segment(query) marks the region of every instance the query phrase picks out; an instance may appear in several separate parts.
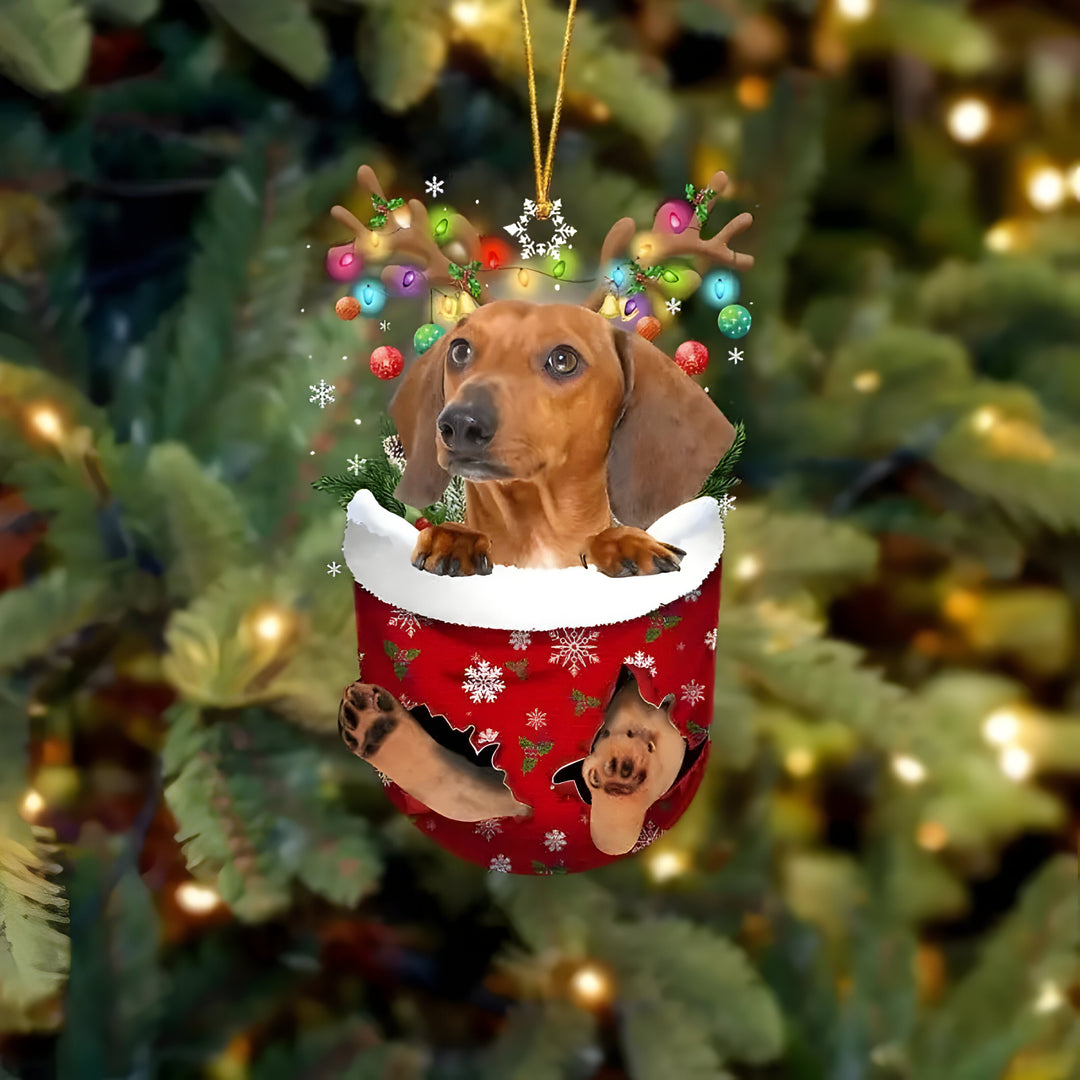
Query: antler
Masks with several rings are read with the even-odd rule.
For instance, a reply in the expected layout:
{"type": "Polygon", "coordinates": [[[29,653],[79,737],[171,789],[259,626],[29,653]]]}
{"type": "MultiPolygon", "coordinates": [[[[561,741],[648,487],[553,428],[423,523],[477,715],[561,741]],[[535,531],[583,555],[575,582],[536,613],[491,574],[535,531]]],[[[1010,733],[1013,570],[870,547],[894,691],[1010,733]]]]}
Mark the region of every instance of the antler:
{"type": "MultiPolygon", "coordinates": [[[[709,264],[724,265],[737,269],[747,269],[755,264],[752,256],[731,250],[729,242],[753,224],[753,215],[744,212],[730,221],[713,237],[705,241],[700,237],[701,223],[695,216],[683,232],[673,233],[662,229],[662,211],[654,219],[653,228],[639,244],[635,259],[643,268],[656,266],[668,257],[699,256],[699,269],[709,264]]],[[[609,262],[627,251],[636,229],[634,219],[627,217],[619,220],[609,230],[601,249],[601,266],[607,266],[609,262]]],[[[716,200],[727,188],[729,181],[725,172],[717,171],[706,186],[715,193],[706,203],[706,212],[711,211],[716,200]]],[[[609,290],[606,283],[591,294],[584,306],[598,311],[609,290]]]]}
{"type": "MultiPolygon", "coordinates": [[[[467,289],[469,285],[462,268],[453,262],[438,245],[432,233],[427,209],[418,199],[410,199],[408,203],[407,222],[400,219],[406,215],[396,216],[392,210],[387,213],[385,225],[376,230],[362,224],[346,207],[334,206],[330,215],[352,230],[355,236],[354,251],[388,263],[381,274],[384,283],[390,284],[393,267],[402,265],[420,266],[431,286],[455,284],[467,289]]],[[[462,242],[471,260],[479,256],[479,238],[471,224],[464,217],[454,216],[456,238],[462,242]]],[[[385,194],[371,166],[362,165],[357,172],[358,183],[367,193],[375,195],[385,203],[385,194]]]]}

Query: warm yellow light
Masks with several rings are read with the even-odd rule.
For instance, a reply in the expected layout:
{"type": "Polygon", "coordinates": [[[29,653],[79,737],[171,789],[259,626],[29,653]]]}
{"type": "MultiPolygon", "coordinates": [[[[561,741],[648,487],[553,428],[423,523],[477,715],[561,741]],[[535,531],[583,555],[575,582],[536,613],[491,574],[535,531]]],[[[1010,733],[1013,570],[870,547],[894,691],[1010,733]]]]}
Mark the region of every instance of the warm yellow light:
{"type": "Polygon", "coordinates": [[[892,767],[895,774],[902,782],[914,785],[924,781],[927,774],[925,767],[919,760],[909,755],[897,755],[892,760],[892,767]]]}
{"type": "Polygon", "coordinates": [[[1066,177],[1066,183],[1073,198],[1080,201],[1080,161],[1069,167],[1066,177]]]}
{"type": "Polygon", "coordinates": [[[964,143],[972,143],[981,139],[989,131],[991,116],[990,109],[986,102],[977,97],[969,97],[956,101],[948,111],[946,121],[949,132],[958,141],[964,143]]]}
{"type": "Polygon", "coordinates": [[[1055,1011],[1063,1006],[1065,1002],[1065,997],[1058,985],[1052,981],[1048,980],[1042,984],[1039,994],[1033,1005],[1034,1012],[1047,1013],[1055,1011]]]}
{"type": "Polygon", "coordinates": [[[605,973],[593,965],[585,965],[577,970],[570,980],[570,986],[573,993],[583,1005],[589,1006],[601,1004],[610,998],[611,990],[611,984],[605,973]]]}
{"type": "Polygon", "coordinates": [[[787,771],[793,775],[801,777],[810,774],[813,770],[815,763],[815,758],[812,752],[806,747],[795,747],[787,752],[784,757],[784,765],[787,771]]]}
{"type": "Polygon", "coordinates": [[[989,432],[1001,419],[1001,414],[999,410],[992,406],[984,406],[974,411],[971,418],[971,422],[974,429],[981,433],[989,432]]]}
{"type": "Polygon", "coordinates": [[[651,856],[648,863],[648,872],[655,882],[662,883],[673,879],[688,871],[690,863],[688,858],[684,852],[670,851],[658,851],[651,856]]]}
{"type": "Polygon", "coordinates": [[[945,599],[943,606],[944,613],[949,620],[955,622],[968,622],[977,615],[981,609],[981,602],[978,594],[970,590],[958,588],[950,592],[945,599]]]}
{"type": "Polygon", "coordinates": [[[1013,745],[1005,748],[999,758],[999,764],[1002,771],[1008,778],[1018,781],[1022,780],[1029,776],[1033,767],[1033,760],[1031,754],[1021,747],[1013,745]]]}
{"type": "Polygon", "coordinates": [[[853,386],[858,392],[867,394],[875,392],[881,387],[881,378],[880,373],[874,370],[866,370],[856,374],[853,379],[853,386]]]}
{"type": "Polygon", "coordinates": [[[61,436],[63,429],[61,417],[55,409],[47,405],[38,405],[31,408],[29,415],[29,422],[39,434],[48,439],[55,441],[61,436]]]}
{"type": "Polygon", "coordinates": [[[221,902],[221,898],[215,889],[210,886],[191,881],[187,881],[180,884],[175,891],[175,897],[179,906],[188,913],[197,915],[206,914],[215,909],[221,902]]]}
{"type": "Polygon", "coordinates": [[[528,287],[530,283],[530,276],[528,271],[524,268],[519,268],[516,274],[519,285],[524,288],[528,287]]]}
{"type": "Polygon", "coordinates": [[[443,314],[448,317],[452,317],[457,312],[457,307],[454,296],[444,296],[441,302],[442,310],[443,314]]]}
{"type": "Polygon", "coordinates": [[[32,818],[37,816],[45,807],[45,799],[35,790],[31,789],[24,797],[22,803],[22,813],[25,818],[32,818]]]}
{"type": "Polygon", "coordinates": [[[987,716],[982,729],[984,737],[989,743],[999,746],[1005,746],[1011,744],[1016,738],[1019,733],[1020,725],[1020,719],[1016,711],[1007,707],[1003,707],[994,711],[987,716]]]}
{"type": "Polygon", "coordinates": [[[1046,165],[1035,170],[1028,178],[1026,188],[1028,199],[1036,209],[1046,212],[1058,209],[1064,201],[1066,196],[1065,178],[1060,170],[1053,166],[1046,165]]]}
{"type": "Polygon", "coordinates": [[[284,634],[286,626],[285,620],[279,612],[269,611],[262,614],[256,619],[254,628],[257,635],[266,642],[273,642],[279,640],[284,634]]]}
{"type": "Polygon", "coordinates": [[[1016,244],[1016,233],[1012,224],[1008,222],[1001,222],[989,229],[985,235],[984,242],[990,250],[998,252],[1006,252],[1013,249],[1016,244]]]}
{"type": "Polygon", "coordinates": [[[756,556],[752,554],[748,554],[741,557],[736,563],[734,570],[734,574],[737,579],[745,581],[751,580],[756,577],[761,573],[762,567],[761,560],[756,556]]]}
{"type": "Polygon", "coordinates": [[[844,18],[850,21],[862,21],[866,19],[872,14],[874,7],[874,0],[836,0],[836,7],[839,14],[844,18]]]}
{"type": "Polygon", "coordinates": [[[454,0],[450,7],[449,12],[451,19],[458,25],[465,28],[475,28],[484,22],[485,6],[482,0],[454,0]]]}
{"type": "Polygon", "coordinates": [[[929,821],[921,824],[918,829],[916,839],[919,846],[928,851],[938,851],[944,848],[948,841],[948,833],[944,826],[937,822],[929,821]]]}
{"type": "Polygon", "coordinates": [[[758,110],[763,108],[768,104],[771,94],[771,83],[761,75],[752,74],[741,77],[736,86],[736,98],[745,109],[758,110]]]}

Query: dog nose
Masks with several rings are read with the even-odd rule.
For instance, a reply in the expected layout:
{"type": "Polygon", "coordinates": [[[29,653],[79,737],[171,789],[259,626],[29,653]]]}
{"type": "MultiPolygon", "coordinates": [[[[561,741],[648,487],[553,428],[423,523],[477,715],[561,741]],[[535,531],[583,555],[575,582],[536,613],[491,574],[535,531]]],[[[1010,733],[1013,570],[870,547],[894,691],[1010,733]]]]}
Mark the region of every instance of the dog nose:
{"type": "Polygon", "coordinates": [[[437,421],[438,430],[445,445],[450,451],[467,452],[483,449],[493,440],[497,424],[497,420],[494,409],[485,402],[475,400],[449,405],[441,412],[437,421]]]}

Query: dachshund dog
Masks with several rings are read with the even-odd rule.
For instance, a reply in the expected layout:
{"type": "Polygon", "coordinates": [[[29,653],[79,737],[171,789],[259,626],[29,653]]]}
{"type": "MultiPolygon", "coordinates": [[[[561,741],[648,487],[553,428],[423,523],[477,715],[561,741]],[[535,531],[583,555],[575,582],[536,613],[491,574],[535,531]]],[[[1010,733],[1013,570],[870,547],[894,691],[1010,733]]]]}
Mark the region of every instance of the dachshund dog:
{"type": "Polygon", "coordinates": [[[468,314],[412,365],[390,407],[403,444],[407,465],[394,495],[403,502],[419,508],[439,500],[452,474],[465,478],[466,521],[424,528],[413,551],[413,564],[429,573],[453,575],[489,574],[492,564],[534,567],[592,566],[615,577],[677,571],[683,552],[655,539],[645,531],[658,517],[695,496],[707,475],[733,442],[734,428],[707,394],[660,350],[639,335],[619,330],[600,314],[575,305],[498,301],[468,314]]]}

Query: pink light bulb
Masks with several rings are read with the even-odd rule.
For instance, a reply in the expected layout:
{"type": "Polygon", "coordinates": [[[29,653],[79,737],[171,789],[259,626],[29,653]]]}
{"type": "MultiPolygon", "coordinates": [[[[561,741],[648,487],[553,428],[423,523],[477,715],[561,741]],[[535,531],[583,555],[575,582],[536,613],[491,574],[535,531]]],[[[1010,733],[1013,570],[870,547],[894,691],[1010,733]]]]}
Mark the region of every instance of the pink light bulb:
{"type": "Polygon", "coordinates": [[[654,220],[654,230],[675,233],[681,233],[689,226],[694,217],[694,208],[685,200],[668,200],[659,209],[654,220]]]}
{"type": "Polygon", "coordinates": [[[326,257],[326,269],[329,276],[336,281],[347,282],[355,280],[361,273],[363,269],[363,259],[354,252],[352,243],[332,247],[326,257]]]}

